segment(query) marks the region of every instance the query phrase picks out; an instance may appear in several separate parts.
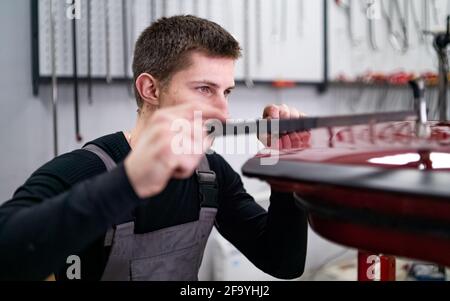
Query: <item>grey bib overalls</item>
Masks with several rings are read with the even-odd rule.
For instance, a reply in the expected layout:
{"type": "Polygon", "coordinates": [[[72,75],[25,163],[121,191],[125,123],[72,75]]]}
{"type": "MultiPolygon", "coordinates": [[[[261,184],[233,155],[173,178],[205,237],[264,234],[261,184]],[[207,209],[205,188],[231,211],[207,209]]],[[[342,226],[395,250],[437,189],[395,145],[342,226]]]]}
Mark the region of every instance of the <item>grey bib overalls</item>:
{"type": "MultiPolygon", "coordinates": [[[[199,188],[199,195],[201,207],[199,215],[199,220],[166,228],[143,234],[134,234],[134,221],[117,225],[108,231],[105,238],[105,246],[111,246],[111,251],[101,280],[118,280],[125,281],[129,280],[148,281],[158,280],[179,281],[191,281],[198,280],[198,274],[207,240],[214,224],[217,208],[217,192],[216,175],[210,168],[206,156],[204,156],[196,172],[199,188]]],[[[107,153],[95,145],[90,144],[82,148],[97,155],[104,163],[109,172],[117,165],[107,153]]]]}

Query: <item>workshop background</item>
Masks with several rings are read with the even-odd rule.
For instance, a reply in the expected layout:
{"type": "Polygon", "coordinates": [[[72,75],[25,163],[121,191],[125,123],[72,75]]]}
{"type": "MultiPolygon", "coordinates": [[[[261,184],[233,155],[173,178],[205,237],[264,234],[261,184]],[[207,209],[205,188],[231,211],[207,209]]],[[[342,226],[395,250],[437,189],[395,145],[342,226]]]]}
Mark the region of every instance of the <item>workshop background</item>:
{"type": "MultiPolygon", "coordinates": [[[[2,142],[0,161],[0,203],[10,198],[15,190],[37,168],[55,156],[79,148],[87,141],[106,134],[132,128],[135,122],[136,106],[130,87],[133,42],[144,28],[161,15],[194,14],[213,20],[228,29],[242,44],[244,56],[237,64],[237,88],[231,95],[229,107],[232,118],[250,119],[260,117],[264,106],[271,103],[284,103],[297,108],[308,115],[317,116],[408,109],[412,107],[413,95],[407,83],[412,76],[423,75],[432,83],[437,77],[437,57],[432,45],[433,37],[423,31],[444,30],[450,1],[408,0],[358,0],[354,1],[312,0],[161,0],[117,0],[81,1],[75,44],[72,35],[72,20],[65,15],[72,1],[31,0],[2,0],[0,5],[0,135],[2,142]],[[74,46],[76,46],[77,70],[73,68],[74,46]]],[[[340,280],[356,280],[356,251],[328,242],[310,230],[305,274],[299,280],[335,279],[340,280]]],[[[259,280],[274,279],[256,269],[232,246],[215,231],[210,238],[200,276],[201,280],[259,280]]],[[[243,177],[246,188],[265,208],[270,191],[268,184],[243,177]]],[[[222,154],[238,173],[245,161],[256,153],[256,149],[244,154],[222,154]]],[[[437,89],[432,87],[425,92],[430,105],[430,118],[436,117],[437,89]]],[[[217,141],[216,149],[220,154],[226,141],[217,141]]],[[[399,274],[403,266],[400,259],[399,274]]]]}

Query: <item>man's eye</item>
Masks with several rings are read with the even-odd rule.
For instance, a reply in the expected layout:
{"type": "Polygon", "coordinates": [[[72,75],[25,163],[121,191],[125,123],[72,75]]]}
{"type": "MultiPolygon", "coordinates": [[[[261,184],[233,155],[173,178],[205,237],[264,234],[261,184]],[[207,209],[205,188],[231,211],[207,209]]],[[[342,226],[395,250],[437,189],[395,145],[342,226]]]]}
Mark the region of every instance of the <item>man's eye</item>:
{"type": "Polygon", "coordinates": [[[231,93],[231,91],[230,90],[226,90],[224,93],[225,97],[228,97],[231,93]]]}
{"type": "Polygon", "coordinates": [[[211,87],[205,86],[201,86],[203,87],[199,87],[198,89],[201,93],[210,94],[212,92],[210,88],[211,87]]]}

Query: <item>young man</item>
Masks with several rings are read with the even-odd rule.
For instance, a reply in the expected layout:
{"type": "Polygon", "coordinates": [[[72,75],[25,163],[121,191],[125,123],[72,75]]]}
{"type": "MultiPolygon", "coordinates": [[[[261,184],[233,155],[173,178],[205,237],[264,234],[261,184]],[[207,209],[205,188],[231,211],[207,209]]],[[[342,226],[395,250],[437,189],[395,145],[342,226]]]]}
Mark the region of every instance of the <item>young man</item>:
{"type": "MultiPolygon", "coordinates": [[[[298,278],[303,272],[306,249],[307,225],[305,214],[297,208],[291,195],[272,191],[270,208],[266,213],[245,190],[240,177],[220,155],[199,153],[175,154],[172,144],[177,134],[170,130],[172,123],[183,118],[192,124],[195,111],[201,111],[203,119],[215,118],[224,121],[227,116],[227,98],[234,86],[234,65],[241,52],[238,42],[227,32],[215,23],[191,16],[177,16],[158,20],[143,32],[136,44],[133,65],[136,97],[139,110],[135,128],[129,132],[120,132],[99,138],[87,144],[85,148],[59,156],[38,169],[15,193],[12,199],[0,207],[0,279],[44,279],[54,272],[58,280],[67,278],[68,257],[76,254],[80,259],[81,280],[196,280],[206,241],[214,223],[222,235],[232,243],[260,269],[276,277],[283,278],[298,278]]],[[[285,118],[300,117],[298,112],[285,106],[272,106],[265,108],[264,115],[271,118],[285,118]]],[[[205,151],[211,143],[204,132],[201,140],[187,131],[183,133],[185,141],[205,151]]],[[[294,147],[302,141],[298,134],[282,137],[279,147],[294,147]]]]}

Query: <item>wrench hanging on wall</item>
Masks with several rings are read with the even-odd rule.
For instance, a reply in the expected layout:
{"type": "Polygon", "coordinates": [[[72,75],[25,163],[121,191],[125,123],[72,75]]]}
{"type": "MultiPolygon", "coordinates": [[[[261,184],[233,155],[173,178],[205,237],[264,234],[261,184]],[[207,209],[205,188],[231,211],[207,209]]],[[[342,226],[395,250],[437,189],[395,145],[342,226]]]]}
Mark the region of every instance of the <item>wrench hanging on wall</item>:
{"type": "Polygon", "coordinates": [[[418,39],[418,40],[420,44],[424,44],[426,41],[425,37],[424,32],[423,32],[425,28],[422,27],[421,20],[419,19],[419,15],[417,11],[416,5],[414,0],[412,0],[410,3],[411,13],[413,20],[414,25],[418,39]]]}
{"type": "Polygon", "coordinates": [[[450,1],[448,0],[447,0],[446,15],[449,16],[450,14],[450,1]]]}
{"type": "Polygon", "coordinates": [[[343,9],[347,19],[347,32],[351,45],[355,47],[359,45],[360,41],[355,37],[353,26],[353,1],[351,0],[343,1],[345,0],[335,0],[336,5],[337,5],[342,9],[343,9]]]}
{"type": "Polygon", "coordinates": [[[423,5],[422,9],[423,17],[423,22],[422,27],[424,31],[429,31],[430,29],[430,21],[429,17],[430,13],[429,1],[424,0],[422,3],[423,5]]]}
{"type": "Polygon", "coordinates": [[[439,120],[442,122],[448,121],[447,117],[448,107],[448,75],[450,70],[449,66],[448,45],[450,45],[450,15],[447,18],[446,33],[441,33],[435,34],[435,37],[433,45],[437,53],[439,61],[439,91],[438,98],[439,120]]]}
{"type": "Polygon", "coordinates": [[[450,1],[448,0],[447,0],[446,15],[447,16],[449,16],[450,14],[450,1]]]}
{"type": "Polygon", "coordinates": [[[408,46],[406,24],[404,21],[400,20],[400,25],[402,29],[404,37],[402,39],[402,34],[400,34],[395,30],[394,25],[393,15],[396,13],[399,18],[402,19],[400,6],[397,0],[389,0],[389,7],[387,11],[382,0],[380,0],[381,10],[383,16],[386,21],[390,44],[393,48],[395,50],[404,54],[407,50],[407,44],[408,46]]]}
{"type": "Polygon", "coordinates": [[[91,4],[92,6],[92,0],[87,0],[87,54],[87,92],[89,105],[93,103],[92,90],[92,9],[91,4]]]}
{"type": "MultiPolygon", "coordinates": [[[[73,60],[73,73],[74,95],[74,103],[75,119],[75,123],[76,141],[78,142],[82,141],[82,137],[80,133],[79,116],[79,106],[78,73],[78,69],[77,46],[77,18],[73,16],[72,21],[72,38],[73,60]]],[[[73,9],[76,9],[77,5],[79,5],[78,0],[72,0],[73,9]]]]}
{"type": "Polygon", "coordinates": [[[399,0],[394,0],[394,2],[399,12],[401,28],[403,37],[403,51],[404,53],[408,51],[409,49],[409,26],[408,28],[409,20],[409,4],[411,0],[403,0],[403,8],[404,10],[402,14],[401,12],[399,0]]]}
{"type": "Polygon", "coordinates": [[[376,10],[379,7],[376,7],[377,3],[376,0],[366,0],[366,6],[363,10],[363,11],[366,15],[367,21],[368,35],[368,39],[370,47],[373,51],[378,51],[379,49],[376,38],[375,30],[376,10]]]}
{"type": "Polygon", "coordinates": [[[423,29],[422,31],[424,34],[426,44],[426,49],[429,53],[434,55],[434,50],[432,46],[431,47],[432,43],[427,38],[427,33],[429,33],[431,29],[430,11],[430,6],[429,1],[423,0],[422,4],[423,4],[422,8],[423,18],[423,29]]]}
{"type": "Polygon", "coordinates": [[[58,136],[57,113],[58,94],[57,87],[57,79],[56,56],[57,51],[56,46],[56,20],[54,8],[54,0],[49,0],[50,24],[51,22],[50,29],[50,38],[51,60],[52,86],[51,94],[52,96],[52,106],[53,128],[53,149],[55,158],[58,154],[58,136]]]}

